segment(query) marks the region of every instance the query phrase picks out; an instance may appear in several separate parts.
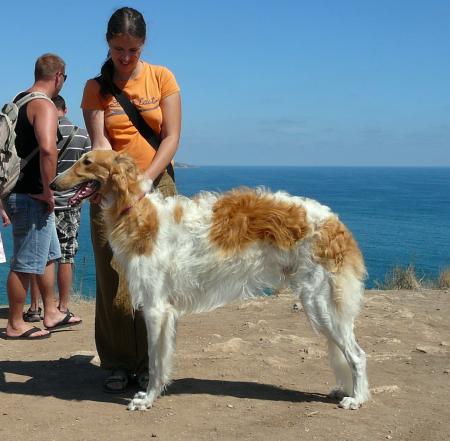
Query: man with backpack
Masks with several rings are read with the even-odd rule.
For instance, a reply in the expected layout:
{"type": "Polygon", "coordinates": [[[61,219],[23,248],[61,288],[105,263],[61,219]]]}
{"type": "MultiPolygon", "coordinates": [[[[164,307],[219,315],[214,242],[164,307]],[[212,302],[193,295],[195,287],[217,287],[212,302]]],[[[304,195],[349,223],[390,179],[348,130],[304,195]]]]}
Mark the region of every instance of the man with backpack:
{"type": "Polygon", "coordinates": [[[5,209],[11,221],[13,233],[13,253],[7,284],[9,311],[6,333],[6,339],[34,340],[51,337],[49,331],[79,324],[81,319],[69,313],[64,314],[57,308],[54,295],[54,263],[61,255],[55,224],[54,209],[55,205],[54,196],[48,185],[55,178],[57,158],[57,115],[55,106],[51,100],[60,92],[67,77],[65,73],[65,63],[59,56],[52,54],[44,54],[35,62],[35,83],[26,91],[18,94],[14,101],[19,104],[21,98],[34,93],[32,100],[20,106],[15,127],[15,148],[19,157],[28,159],[27,164],[21,170],[21,174],[11,192],[4,202],[5,209]],[[46,330],[32,327],[23,320],[23,309],[30,280],[32,274],[36,274],[44,305],[44,325],[46,330]],[[30,157],[30,155],[38,147],[38,153],[30,157]]]}
{"type": "MultiPolygon", "coordinates": [[[[61,250],[61,258],[58,263],[57,276],[58,293],[59,297],[58,308],[63,313],[70,312],[68,308],[72,286],[74,257],[78,249],[78,235],[81,213],[81,204],[74,207],[69,205],[69,200],[75,193],[75,189],[55,193],[55,218],[57,233],[61,250]]],[[[67,117],[67,107],[64,99],[60,94],[52,99],[56,107],[58,118],[58,151],[57,176],[71,167],[83,154],[91,150],[91,143],[87,131],[74,125],[67,117]]],[[[39,306],[40,292],[36,277],[33,276],[31,282],[31,306],[24,315],[24,320],[28,322],[39,322],[41,318],[41,310],[39,306]]]]}

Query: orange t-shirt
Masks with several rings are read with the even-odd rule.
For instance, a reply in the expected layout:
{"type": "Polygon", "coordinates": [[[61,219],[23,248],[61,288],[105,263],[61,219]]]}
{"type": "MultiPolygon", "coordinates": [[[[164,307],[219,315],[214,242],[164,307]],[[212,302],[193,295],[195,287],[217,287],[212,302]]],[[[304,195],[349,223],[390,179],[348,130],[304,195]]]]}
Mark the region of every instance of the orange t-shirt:
{"type": "MultiPolygon", "coordinates": [[[[100,85],[95,79],[89,79],[85,86],[81,106],[84,110],[104,110],[105,128],[112,147],[115,151],[125,151],[134,158],[140,169],[144,170],[148,168],[156,152],[141,135],[125,113],[121,106],[113,96],[109,95],[105,98],[100,95],[100,85]]],[[[122,89],[139,111],[146,122],[158,135],[161,131],[162,121],[162,112],[159,105],[161,100],[174,93],[179,92],[179,87],[173,74],[166,67],[154,65],[141,61],[143,67],[137,77],[128,81],[122,89]]]]}

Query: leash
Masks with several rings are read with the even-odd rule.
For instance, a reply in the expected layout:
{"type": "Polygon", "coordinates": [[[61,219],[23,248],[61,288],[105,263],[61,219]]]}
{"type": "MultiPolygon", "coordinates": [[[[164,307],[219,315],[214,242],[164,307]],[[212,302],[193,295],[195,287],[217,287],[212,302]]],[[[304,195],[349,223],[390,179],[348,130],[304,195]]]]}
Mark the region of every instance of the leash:
{"type": "Polygon", "coordinates": [[[138,203],[149,193],[145,192],[144,193],[143,192],[135,203],[130,205],[126,207],[120,212],[119,216],[121,216],[127,213],[138,203]]]}

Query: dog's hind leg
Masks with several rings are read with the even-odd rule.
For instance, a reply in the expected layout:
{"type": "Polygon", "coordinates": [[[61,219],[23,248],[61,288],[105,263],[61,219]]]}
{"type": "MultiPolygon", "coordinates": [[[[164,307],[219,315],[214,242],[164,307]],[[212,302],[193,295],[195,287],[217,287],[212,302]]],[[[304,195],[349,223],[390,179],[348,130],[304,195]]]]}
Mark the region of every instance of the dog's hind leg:
{"type": "Polygon", "coordinates": [[[327,335],[330,354],[331,364],[337,380],[337,387],[331,391],[331,396],[340,399],[339,406],[346,409],[357,409],[366,401],[370,398],[366,370],[366,355],[356,341],[353,331],[353,325],[346,325],[342,327],[339,325],[335,328],[327,335]]]}
{"type": "Polygon", "coordinates": [[[352,292],[352,289],[361,290],[360,283],[346,284],[351,291],[341,294],[339,306],[333,300],[333,290],[337,289],[334,282],[325,278],[314,287],[303,292],[302,297],[304,309],[314,327],[327,337],[331,362],[337,381],[337,387],[331,391],[331,395],[341,400],[339,406],[348,409],[357,409],[363,402],[367,401],[370,397],[366,372],[366,355],[357,343],[353,330],[354,320],[359,309],[360,292],[352,292]]]}
{"type": "Polygon", "coordinates": [[[128,406],[128,410],[144,410],[150,407],[154,401],[160,394],[164,388],[170,381],[172,358],[175,346],[176,321],[177,317],[175,310],[169,305],[158,307],[152,307],[144,312],[147,327],[147,331],[149,358],[149,380],[147,390],[138,392],[131,401],[128,406]]]}

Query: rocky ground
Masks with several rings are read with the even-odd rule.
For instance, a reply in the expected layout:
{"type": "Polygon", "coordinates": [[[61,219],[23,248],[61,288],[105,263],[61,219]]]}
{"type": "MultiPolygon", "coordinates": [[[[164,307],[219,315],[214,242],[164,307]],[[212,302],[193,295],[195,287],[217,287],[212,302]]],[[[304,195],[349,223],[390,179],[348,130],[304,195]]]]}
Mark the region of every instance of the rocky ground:
{"type": "MultiPolygon", "coordinates": [[[[358,411],[346,411],[337,407],[337,402],[326,396],[333,383],[333,376],[326,357],[325,341],[312,331],[303,312],[293,309],[294,299],[288,295],[259,299],[240,305],[232,305],[210,313],[183,318],[179,326],[173,384],[149,411],[129,413],[125,406],[136,390],[135,385],[120,396],[103,393],[101,387],[104,372],[98,368],[93,335],[93,304],[80,302],[72,308],[85,319],[82,329],[55,332],[50,339],[32,342],[0,340],[0,441],[69,440],[79,441],[190,440],[321,440],[334,441],[377,440],[442,441],[450,439],[450,291],[405,292],[401,291],[368,291],[364,308],[357,322],[356,331],[360,344],[368,354],[368,371],[373,399],[358,411]]],[[[7,307],[0,309],[0,333],[6,326],[7,307]]]]}

